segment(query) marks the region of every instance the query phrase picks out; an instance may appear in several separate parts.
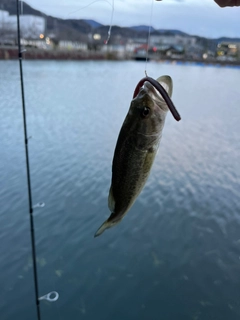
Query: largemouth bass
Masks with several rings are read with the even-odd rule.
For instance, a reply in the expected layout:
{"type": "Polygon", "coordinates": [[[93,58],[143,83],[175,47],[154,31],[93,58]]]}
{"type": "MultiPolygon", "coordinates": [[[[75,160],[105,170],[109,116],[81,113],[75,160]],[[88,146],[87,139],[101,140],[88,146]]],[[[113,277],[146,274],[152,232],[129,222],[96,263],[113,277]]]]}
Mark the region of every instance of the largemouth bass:
{"type": "MultiPolygon", "coordinates": [[[[95,237],[101,235],[105,230],[118,224],[129,210],[142,190],[146,182],[159,146],[166,116],[169,109],[167,104],[155,86],[146,80],[141,88],[137,87],[135,91],[136,96],[132,101],[127,115],[120,131],[115,149],[112,166],[112,179],[111,186],[109,191],[108,204],[111,214],[109,218],[102,224],[95,234],[95,237]]],[[[173,88],[172,79],[168,76],[163,76],[157,79],[157,84],[162,86],[171,98],[173,88]]]]}

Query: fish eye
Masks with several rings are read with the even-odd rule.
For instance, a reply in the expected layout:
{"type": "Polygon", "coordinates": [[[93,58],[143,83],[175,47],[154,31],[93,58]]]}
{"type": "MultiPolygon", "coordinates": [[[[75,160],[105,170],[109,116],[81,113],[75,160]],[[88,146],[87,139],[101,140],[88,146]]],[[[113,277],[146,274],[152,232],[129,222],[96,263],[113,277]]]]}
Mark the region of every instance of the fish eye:
{"type": "Polygon", "coordinates": [[[150,112],[150,108],[146,107],[144,107],[142,111],[142,116],[144,117],[148,116],[150,112]]]}

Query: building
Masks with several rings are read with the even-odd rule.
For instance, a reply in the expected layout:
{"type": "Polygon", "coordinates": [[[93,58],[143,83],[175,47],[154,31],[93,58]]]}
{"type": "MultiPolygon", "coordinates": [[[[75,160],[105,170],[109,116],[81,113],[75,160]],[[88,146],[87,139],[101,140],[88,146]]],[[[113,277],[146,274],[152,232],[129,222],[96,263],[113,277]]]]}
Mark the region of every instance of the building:
{"type": "MultiPolygon", "coordinates": [[[[40,35],[45,33],[45,18],[37,16],[31,15],[21,15],[20,18],[21,36],[22,38],[31,39],[38,39],[40,35]]],[[[8,11],[0,10],[0,43],[6,41],[17,38],[16,37],[17,25],[17,16],[13,15],[9,15],[8,11]]]]}
{"type": "Polygon", "coordinates": [[[217,59],[220,60],[235,60],[239,58],[240,56],[240,42],[222,42],[217,45],[217,59]]]}

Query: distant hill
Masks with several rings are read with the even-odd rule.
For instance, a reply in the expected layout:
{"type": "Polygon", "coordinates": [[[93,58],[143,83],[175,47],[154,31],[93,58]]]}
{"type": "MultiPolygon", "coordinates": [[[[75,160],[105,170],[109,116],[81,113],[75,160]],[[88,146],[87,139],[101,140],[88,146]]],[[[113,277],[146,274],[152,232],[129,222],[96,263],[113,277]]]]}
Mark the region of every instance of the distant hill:
{"type": "Polygon", "coordinates": [[[92,28],[97,28],[103,26],[102,24],[95,21],[96,20],[87,19],[83,19],[83,21],[90,25],[92,28]]]}
{"type": "MultiPolygon", "coordinates": [[[[143,25],[139,25],[141,26],[133,26],[129,28],[132,29],[136,31],[142,31],[149,32],[149,26],[143,25]]],[[[150,32],[152,32],[157,31],[152,27],[150,27],[150,32]]]]}
{"type": "Polygon", "coordinates": [[[240,38],[232,38],[226,37],[222,37],[220,38],[214,39],[215,41],[220,42],[240,42],[240,38]]]}
{"type": "MultiPolygon", "coordinates": [[[[109,26],[103,25],[96,21],[91,19],[62,19],[50,16],[31,7],[27,3],[23,2],[23,13],[24,15],[28,14],[37,16],[44,17],[46,21],[46,33],[51,35],[57,39],[64,39],[68,40],[79,41],[83,40],[87,41],[89,34],[93,32],[93,31],[102,35],[102,38],[106,37],[108,32],[109,26]]],[[[128,27],[112,26],[112,36],[110,42],[113,41],[114,37],[122,38],[122,42],[129,38],[135,39],[139,38],[146,37],[149,31],[149,26],[143,25],[128,27]]],[[[0,0],[0,10],[8,11],[10,15],[16,15],[17,12],[16,7],[16,0],[0,0]]],[[[152,35],[175,35],[190,36],[182,31],[177,30],[155,29],[152,26],[150,29],[152,35]]],[[[233,38],[223,37],[221,38],[208,40],[214,43],[225,41],[235,41],[240,42],[240,38],[233,38]]],[[[197,36],[198,41],[206,41],[207,39],[197,36]]]]}
{"type": "MultiPolygon", "coordinates": [[[[57,38],[72,40],[84,40],[89,32],[91,32],[91,27],[88,23],[83,20],[71,19],[66,20],[49,16],[39,11],[34,9],[26,3],[24,1],[22,6],[23,10],[23,15],[34,15],[46,18],[46,30],[48,34],[50,33],[57,38]]],[[[8,11],[10,15],[17,15],[16,0],[0,0],[0,9],[3,10],[8,11]]]]}
{"type": "Polygon", "coordinates": [[[169,30],[163,29],[158,29],[157,32],[164,34],[179,35],[184,36],[188,36],[190,35],[179,30],[175,30],[174,29],[172,30],[171,30],[167,29],[169,30]]]}
{"type": "MultiPolygon", "coordinates": [[[[17,14],[16,1],[17,0],[0,0],[0,9],[3,10],[8,11],[10,15],[15,15],[17,14]]],[[[33,15],[46,17],[47,16],[43,13],[39,11],[34,9],[30,6],[24,2],[23,3],[23,14],[28,14],[33,15]]]]}

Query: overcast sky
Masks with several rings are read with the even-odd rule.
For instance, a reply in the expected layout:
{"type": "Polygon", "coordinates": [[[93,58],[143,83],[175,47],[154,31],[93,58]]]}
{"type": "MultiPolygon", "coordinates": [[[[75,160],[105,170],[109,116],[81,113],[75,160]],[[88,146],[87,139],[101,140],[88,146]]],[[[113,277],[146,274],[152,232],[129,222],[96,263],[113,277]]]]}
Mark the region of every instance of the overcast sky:
{"type": "Polygon", "coordinates": [[[221,8],[212,0],[166,0],[160,1],[150,0],[24,0],[34,8],[39,10],[47,14],[65,19],[73,18],[80,19],[92,19],[106,25],[110,24],[112,13],[112,5],[114,1],[113,25],[126,26],[143,25],[147,25],[151,24],[155,29],[178,29],[190,34],[204,36],[211,38],[224,36],[233,37],[240,37],[240,7],[225,8],[221,8]],[[151,20],[151,8],[153,8],[153,14],[151,20]]]}

